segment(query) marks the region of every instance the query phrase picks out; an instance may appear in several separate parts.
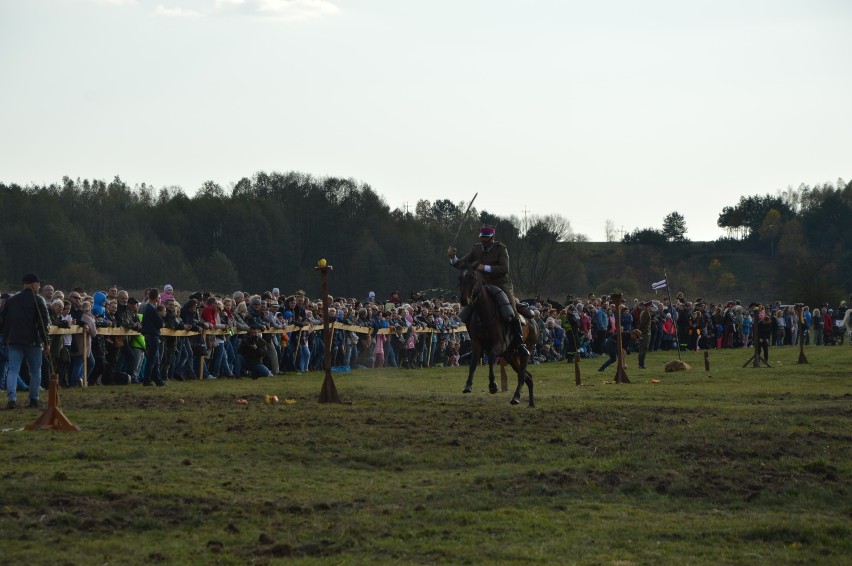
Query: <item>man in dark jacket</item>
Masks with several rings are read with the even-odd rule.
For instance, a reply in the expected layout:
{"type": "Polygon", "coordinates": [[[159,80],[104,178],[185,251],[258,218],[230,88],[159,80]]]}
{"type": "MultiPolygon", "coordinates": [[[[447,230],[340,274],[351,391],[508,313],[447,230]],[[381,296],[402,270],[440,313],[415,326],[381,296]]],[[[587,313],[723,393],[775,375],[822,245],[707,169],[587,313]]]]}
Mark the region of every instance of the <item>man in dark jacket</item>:
{"type": "Polygon", "coordinates": [[[7,300],[0,315],[2,322],[2,334],[8,349],[7,402],[6,409],[15,409],[17,405],[17,387],[21,367],[25,359],[29,369],[30,380],[29,387],[29,408],[40,408],[39,398],[43,352],[48,353],[47,324],[49,317],[45,303],[39,295],[40,283],[38,276],[32,273],[24,276],[22,290],[7,300]]]}
{"type": "Polygon", "coordinates": [[[649,349],[650,343],[652,317],[651,313],[653,306],[653,301],[647,301],[644,305],[645,308],[641,311],[637,328],[641,333],[639,345],[639,369],[646,369],[645,362],[646,355],[649,349]]]}
{"type": "MultiPolygon", "coordinates": [[[[509,275],[510,268],[508,251],[505,245],[494,239],[496,231],[495,226],[483,225],[479,232],[480,243],[474,245],[469,253],[461,258],[457,258],[457,248],[452,245],[447,249],[451,265],[457,268],[471,267],[479,271],[485,284],[497,286],[507,295],[509,309],[500,309],[501,317],[508,322],[518,346],[518,351],[524,351],[529,355],[522,336],[520,321],[517,316],[518,310],[528,319],[532,319],[533,315],[526,304],[518,302],[513,293],[513,288],[509,275]]],[[[464,307],[459,316],[465,324],[469,323],[470,311],[469,307],[464,307]]]]}
{"type": "Polygon", "coordinates": [[[146,352],[146,375],[142,382],[145,387],[155,384],[159,387],[166,386],[160,374],[160,360],[159,356],[160,332],[164,325],[163,319],[158,311],[159,301],[159,292],[157,288],[152,288],[148,290],[147,301],[144,308],[141,329],[141,333],[145,336],[146,352]]]}

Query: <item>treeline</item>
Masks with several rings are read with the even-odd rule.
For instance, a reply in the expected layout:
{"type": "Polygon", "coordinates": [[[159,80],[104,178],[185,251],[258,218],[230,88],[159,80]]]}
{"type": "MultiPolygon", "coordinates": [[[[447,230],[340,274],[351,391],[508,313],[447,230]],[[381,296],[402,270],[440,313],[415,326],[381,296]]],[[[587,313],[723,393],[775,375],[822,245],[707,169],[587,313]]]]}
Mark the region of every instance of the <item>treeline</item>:
{"type": "Polygon", "coordinates": [[[540,295],[562,301],[571,293],[622,291],[645,296],[650,282],[661,278],[664,269],[677,274],[679,288],[690,294],[750,297],[759,292],[801,301],[833,300],[852,289],[852,183],[790,189],[775,196],[743,196],[736,205],[723,207],[717,223],[729,233],[713,243],[690,243],[683,217],[674,212],[665,219],[662,229],[644,228],[625,235],[621,243],[593,244],[571,230],[570,222],[558,213],[523,218],[502,217],[474,208],[464,217],[467,202],[419,200],[413,212],[392,209],[368,184],[340,178],[320,178],[296,172],[258,173],[226,189],[209,181],[191,198],[178,188],[130,187],[118,177],[110,182],[64,178],[58,185],[24,187],[0,184],[0,285],[15,289],[22,274],[32,271],[64,287],[104,288],[113,282],[129,289],[170,283],[179,289],[228,292],[239,288],[254,291],[280,287],[285,294],[301,289],[316,295],[319,282],[313,266],[320,257],[333,264],[332,293],[362,298],[373,289],[381,298],[398,289],[403,297],[414,291],[443,288],[454,294],[457,274],[446,263],[445,249],[451,242],[466,252],[482,222],[497,225],[499,239],[511,249],[513,277],[519,296],[540,295]],[[461,223],[459,242],[453,241],[461,223]]]}
{"type": "MultiPolygon", "coordinates": [[[[177,289],[209,289],[221,292],[243,289],[255,291],[278,287],[287,294],[303,288],[315,295],[319,280],[313,268],[321,257],[334,266],[331,283],[334,294],[363,298],[372,289],[382,297],[397,289],[406,298],[411,292],[438,288],[455,289],[456,274],[446,261],[445,251],[462,223],[466,203],[418,201],[416,214],[392,209],[369,185],[349,179],[315,177],[297,172],[260,174],[242,179],[228,190],[209,181],[191,198],[178,188],[130,187],[118,177],[111,181],[63,179],[62,183],[45,186],[0,185],[0,237],[5,251],[0,257],[0,279],[6,288],[15,288],[22,274],[32,271],[67,288],[74,285],[100,289],[114,282],[128,289],[170,283],[177,289]]],[[[466,251],[482,221],[497,224],[500,239],[512,246],[518,282],[523,289],[543,289],[555,285],[569,263],[561,243],[571,239],[569,222],[556,215],[530,218],[522,227],[515,218],[503,218],[472,208],[460,231],[459,249],[466,251]]]]}

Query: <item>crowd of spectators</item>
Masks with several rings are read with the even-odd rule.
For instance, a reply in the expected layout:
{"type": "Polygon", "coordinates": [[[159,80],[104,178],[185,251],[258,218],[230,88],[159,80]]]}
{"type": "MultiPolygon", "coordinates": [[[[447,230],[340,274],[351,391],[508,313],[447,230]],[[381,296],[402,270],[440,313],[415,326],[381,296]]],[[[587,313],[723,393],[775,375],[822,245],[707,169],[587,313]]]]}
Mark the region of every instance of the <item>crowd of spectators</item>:
{"type": "Polygon", "coordinates": [[[742,304],[738,299],[717,303],[707,302],[700,298],[690,301],[685,299],[683,293],[679,293],[673,302],[667,298],[642,301],[637,298],[621,305],[620,313],[616,314],[616,305],[606,297],[598,298],[591,294],[585,301],[576,301],[566,309],[572,330],[578,328],[576,349],[584,358],[604,354],[607,339],[615,334],[616,316],[620,316],[623,332],[629,332],[637,327],[643,308],[650,312],[649,351],[671,350],[677,348],[694,351],[706,349],[741,348],[754,347],[755,335],[768,346],[779,347],[803,344],[826,345],[842,345],[852,326],[846,300],[841,300],[836,308],[826,303],[812,309],[807,305],[787,305],[776,302],[742,304]]]}
{"type": "MultiPolygon", "coordinates": [[[[164,384],[168,380],[262,377],[290,372],[323,371],[326,355],[337,368],[419,368],[468,364],[471,344],[458,316],[460,306],[455,297],[426,298],[414,293],[405,301],[396,290],[382,301],[371,290],[365,299],[329,297],[329,321],[335,324],[329,353],[323,339],[322,299],[311,299],[302,291],[285,296],[277,289],[255,294],[239,291],[222,296],[200,291],[179,302],[171,285],[145,292],[143,298],[154,297],[155,310],[146,311],[165,329],[193,331],[195,335],[173,336],[164,332],[153,363],[144,333],[125,335],[100,330],[107,328],[141,331],[144,318],[139,300],[117,286],[90,294],[80,287],[65,293],[46,283],[40,291],[50,314],[50,325],[61,329],[76,325],[85,328],[84,333],[50,334],[49,361],[60,377],[60,385],[144,383],[152,365],[164,384]]],[[[632,300],[622,304],[619,314],[611,297],[589,295],[584,299],[573,299],[566,305],[537,300],[531,306],[534,316],[528,323],[538,325],[541,335],[530,360],[533,364],[572,360],[575,354],[588,358],[610,353],[616,330],[616,316],[620,316],[623,333],[633,333],[632,348],[644,340],[648,351],[680,349],[692,350],[753,347],[755,335],[767,349],[799,344],[843,345],[849,319],[846,300],[835,306],[801,307],[801,319],[793,305],[770,303],[744,305],[738,299],[715,304],[698,299],[688,302],[681,292],[671,304],[668,299],[632,300]],[[643,309],[651,316],[648,328],[638,328],[643,309]]],[[[0,346],[0,381],[5,382],[5,363],[0,346]]],[[[18,386],[27,388],[25,379],[18,386]]]]}

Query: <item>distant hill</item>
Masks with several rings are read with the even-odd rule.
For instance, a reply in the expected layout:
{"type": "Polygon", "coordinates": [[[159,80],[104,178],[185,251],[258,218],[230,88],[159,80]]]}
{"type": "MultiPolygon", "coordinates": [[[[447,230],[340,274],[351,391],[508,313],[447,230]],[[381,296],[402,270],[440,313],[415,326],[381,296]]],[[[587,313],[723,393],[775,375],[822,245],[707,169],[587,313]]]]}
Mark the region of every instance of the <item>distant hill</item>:
{"type": "Polygon", "coordinates": [[[719,250],[715,242],[686,243],[664,248],[645,245],[627,245],[620,243],[584,243],[571,244],[584,269],[585,277],[573,282],[575,286],[565,292],[580,295],[591,292],[597,295],[610,293],[616,289],[631,297],[665,297],[665,291],[653,292],[651,283],[662,280],[666,274],[670,283],[672,298],[681,290],[689,301],[699,297],[710,303],[738,299],[745,302],[775,300],[795,302],[788,294],[783,276],[778,274],[777,259],[755,252],[719,250]]]}

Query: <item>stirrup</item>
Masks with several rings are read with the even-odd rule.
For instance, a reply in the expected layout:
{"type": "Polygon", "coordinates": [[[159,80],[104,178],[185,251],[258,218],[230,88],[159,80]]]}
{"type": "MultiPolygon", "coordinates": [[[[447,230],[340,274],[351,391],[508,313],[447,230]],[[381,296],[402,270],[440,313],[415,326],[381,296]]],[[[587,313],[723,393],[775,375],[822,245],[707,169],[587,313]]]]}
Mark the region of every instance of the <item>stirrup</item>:
{"type": "Polygon", "coordinates": [[[522,342],[518,347],[516,351],[519,354],[525,354],[526,356],[530,356],[530,353],[525,343],[522,342]]]}

